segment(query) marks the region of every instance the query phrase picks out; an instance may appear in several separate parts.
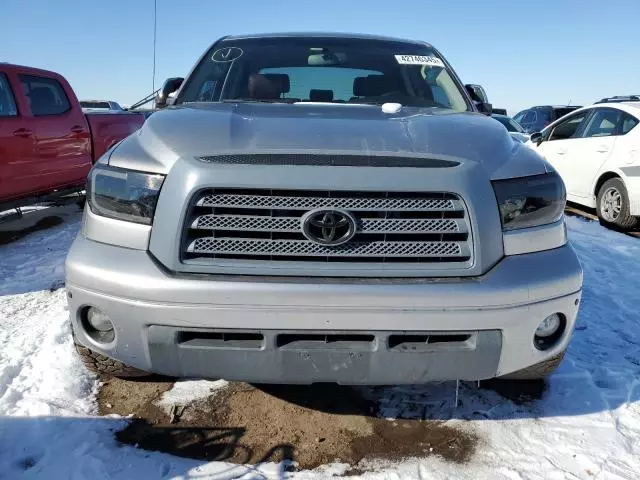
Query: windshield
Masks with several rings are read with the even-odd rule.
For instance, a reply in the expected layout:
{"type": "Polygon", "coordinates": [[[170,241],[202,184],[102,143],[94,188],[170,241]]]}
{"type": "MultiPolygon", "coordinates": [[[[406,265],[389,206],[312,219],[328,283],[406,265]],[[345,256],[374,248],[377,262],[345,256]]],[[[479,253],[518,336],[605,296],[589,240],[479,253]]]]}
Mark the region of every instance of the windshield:
{"type": "Polygon", "coordinates": [[[232,40],[217,43],[204,57],[187,81],[176,102],[260,101],[293,103],[306,102],[377,104],[393,102],[409,106],[434,107],[463,111],[470,109],[453,76],[435,51],[429,47],[408,43],[371,40],[311,37],[307,38],[272,38],[232,40]]]}
{"type": "Polygon", "coordinates": [[[509,132],[513,132],[524,133],[523,127],[510,117],[500,115],[496,115],[492,117],[495,119],[503,125],[504,125],[509,132]]]}

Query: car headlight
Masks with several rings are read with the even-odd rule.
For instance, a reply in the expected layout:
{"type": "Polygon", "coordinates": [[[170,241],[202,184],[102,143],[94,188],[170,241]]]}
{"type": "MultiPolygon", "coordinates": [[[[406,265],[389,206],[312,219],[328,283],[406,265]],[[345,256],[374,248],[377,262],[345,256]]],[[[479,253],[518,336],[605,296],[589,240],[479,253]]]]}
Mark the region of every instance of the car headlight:
{"type": "Polygon", "coordinates": [[[102,163],[96,163],[89,174],[87,184],[87,199],[92,212],[96,214],[117,219],[149,225],[151,225],[159,192],[165,177],[157,174],[152,174],[112,167],[102,163]]]}
{"type": "Polygon", "coordinates": [[[559,220],[562,216],[566,200],[566,193],[563,181],[556,172],[552,171],[544,174],[532,176],[493,181],[492,183],[499,207],[503,231],[531,227],[553,223],[559,220]]]}

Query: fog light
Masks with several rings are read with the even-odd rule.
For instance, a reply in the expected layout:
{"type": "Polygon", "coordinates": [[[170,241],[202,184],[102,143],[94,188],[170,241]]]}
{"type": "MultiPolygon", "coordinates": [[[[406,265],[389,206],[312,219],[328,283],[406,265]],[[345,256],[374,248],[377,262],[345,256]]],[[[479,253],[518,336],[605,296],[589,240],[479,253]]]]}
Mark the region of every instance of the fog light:
{"type": "Polygon", "coordinates": [[[561,318],[559,314],[555,313],[545,318],[538,326],[535,333],[536,336],[544,338],[552,336],[560,328],[561,322],[561,318]]]}
{"type": "Polygon", "coordinates": [[[111,343],[115,338],[115,332],[113,323],[106,314],[96,307],[89,307],[84,310],[82,317],[82,321],[85,332],[91,338],[97,342],[102,343],[111,343]]]}
{"type": "Polygon", "coordinates": [[[108,316],[98,309],[94,307],[89,307],[87,314],[87,318],[88,324],[96,330],[103,332],[107,332],[113,330],[113,325],[108,316]]]}
{"type": "Polygon", "coordinates": [[[534,336],[534,344],[537,349],[543,351],[554,347],[561,340],[566,329],[566,319],[562,313],[555,313],[546,317],[537,327],[534,336]]]}

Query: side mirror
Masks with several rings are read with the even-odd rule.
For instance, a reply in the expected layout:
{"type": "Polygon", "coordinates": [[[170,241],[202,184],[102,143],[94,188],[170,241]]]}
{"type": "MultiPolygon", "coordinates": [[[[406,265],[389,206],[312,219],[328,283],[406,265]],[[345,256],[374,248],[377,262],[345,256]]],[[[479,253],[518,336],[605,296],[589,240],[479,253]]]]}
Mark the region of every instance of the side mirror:
{"type": "Polygon", "coordinates": [[[536,132],[531,134],[530,139],[531,142],[534,143],[539,146],[542,143],[544,139],[543,134],[540,132],[536,132]]]}
{"type": "Polygon", "coordinates": [[[166,80],[163,85],[160,92],[156,98],[156,108],[162,108],[166,106],[170,94],[178,90],[182,84],[184,79],[180,77],[174,77],[166,80]]]}
{"type": "Polygon", "coordinates": [[[471,99],[478,110],[478,111],[488,116],[492,114],[492,106],[489,102],[485,91],[483,87],[479,85],[473,84],[468,84],[464,86],[471,99]]]}
{"type": "Polygon", "coordinates": [[[481,85],[473,84],[466,84],[465,87],[472,100],[483,103],[489,103],[487,95],[484,89],[481,85]]]}
{"type": "Polygon", "coordinates": [[[493,111],[492,106],[492,104],[487,102],[478,102],[476,105],[479,111],[484,114],[488,116],[492,115],[493,111]]]}

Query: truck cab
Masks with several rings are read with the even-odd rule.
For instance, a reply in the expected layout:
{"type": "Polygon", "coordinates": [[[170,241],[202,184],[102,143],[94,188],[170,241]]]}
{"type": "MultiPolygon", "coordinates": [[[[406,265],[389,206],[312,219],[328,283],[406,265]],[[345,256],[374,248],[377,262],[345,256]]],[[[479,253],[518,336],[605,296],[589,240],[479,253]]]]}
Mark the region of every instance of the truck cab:
{"type": "Polygon", "coordinates": [[[129,113],[89,116],[84,114],[73,90],[65,78],[57,73],[30,67],[0,63],[0,207],[10,207],[23,205],[51,195],[59,195],[84,189],[87,175],[97,157],[110,147],[140,127],[144,120],[142,115],[129,113]]]}

